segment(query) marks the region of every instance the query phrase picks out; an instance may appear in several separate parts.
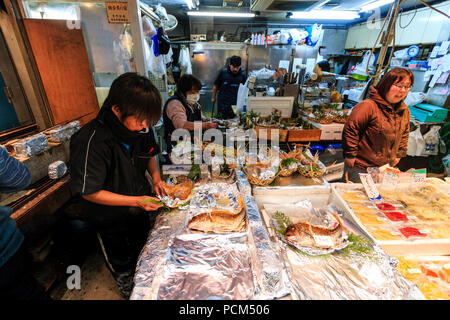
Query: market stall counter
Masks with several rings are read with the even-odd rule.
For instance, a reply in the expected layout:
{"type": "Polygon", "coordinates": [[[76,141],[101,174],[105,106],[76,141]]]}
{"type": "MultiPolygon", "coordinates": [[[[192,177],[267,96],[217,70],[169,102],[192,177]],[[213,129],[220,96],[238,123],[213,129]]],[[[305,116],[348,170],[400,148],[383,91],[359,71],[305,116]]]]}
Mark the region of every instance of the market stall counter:
{"type": "Polygon", "coordinates": [[[347,218],[345,211],[338,207],[327,210],[328,206],[335,202],[331,186],[284,187],[252,188],[244,173],[237,169],[235,182],[229,183],[203,181],[195,184],[189,204],[160,214],[138,261],[135,277],[135,285],[131,298],[136,300],[151,299],[191,299],[195,300],[218,299],[354,299],[425,299],[420,291],[400,274],[394,267],[395,262],[362,231],[347,218]],[[296,243],[295,225],[302,222],[301,217],[312,224],[312,219],[317,219],[319,224],[328,219],[338,224],[339,235],[335,237],[337,243],[330,245],[328,238],[315,235],[325,245],[307,248],[307,243],[296,243]],[[311,204],[307,209],[300,207],[296,201],[311,204]]]}

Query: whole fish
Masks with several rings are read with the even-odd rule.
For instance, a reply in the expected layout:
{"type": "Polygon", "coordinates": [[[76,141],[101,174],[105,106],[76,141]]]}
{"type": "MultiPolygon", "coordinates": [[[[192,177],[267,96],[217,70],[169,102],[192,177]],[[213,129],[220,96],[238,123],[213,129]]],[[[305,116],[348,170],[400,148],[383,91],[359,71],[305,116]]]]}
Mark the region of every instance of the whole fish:
{"type": "Polygon", "coordinates": [[[300,222],[298,223],[292,224],[287,227],[285,235],[286,238],[290,243],[305,247],[310,247],[323,249],[327,249],[339,246],[342,242],[342,235],[343,229],[340,223],[335,224],[332,228],[328,228],[316,226],[310,224],[306,222],[300,222]]]}
{"type": "Polygon", "coordinates": [[[215,210],[213,211],[199,214],[193,217],[188,223],[188,228],[195,230],[210,233],[220,233],[237,232],[244,231],[246,227],[246,211],[244,210],[237,214],[226,210],[215,210]]]}

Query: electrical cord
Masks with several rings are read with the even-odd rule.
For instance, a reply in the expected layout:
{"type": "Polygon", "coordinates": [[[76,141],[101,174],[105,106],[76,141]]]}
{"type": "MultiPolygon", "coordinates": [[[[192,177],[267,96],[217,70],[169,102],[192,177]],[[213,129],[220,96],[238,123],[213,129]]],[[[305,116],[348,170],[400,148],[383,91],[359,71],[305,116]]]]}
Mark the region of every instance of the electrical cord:
{"type": "Polygon", "coordinates": [[[422,0],[419,0],[420,2],[431,9],[436,11],[441,14],[445,16],[449,19],[450,19],[450,16],[439,10],[428,4],[422,0]]]}
{"type": "Polygon", "coordinates": [[[401,11],[402,12],[399,16],[399,26],[401,29],[405,29],[406,28],[411,24],[415,17],[417,13],[417,0],[415,3],[415,11],[413,16],[410,21],[406,26],[402,27],[401,23],[403,10],[402,8],[401,11]]]}

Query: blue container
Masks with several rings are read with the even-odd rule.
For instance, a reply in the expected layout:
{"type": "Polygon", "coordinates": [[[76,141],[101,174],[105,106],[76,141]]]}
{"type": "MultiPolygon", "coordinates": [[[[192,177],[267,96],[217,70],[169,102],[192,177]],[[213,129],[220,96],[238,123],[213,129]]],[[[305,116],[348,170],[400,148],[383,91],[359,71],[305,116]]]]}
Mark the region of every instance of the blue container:
{"type": "Polygon", "coordinates": [[[410,106],[411,116],[420,121],[421,122],[436,123],[440,123],[444,122],[447,117],[448,109],[429,104],[421,103],[414,106],[410,106]]]}

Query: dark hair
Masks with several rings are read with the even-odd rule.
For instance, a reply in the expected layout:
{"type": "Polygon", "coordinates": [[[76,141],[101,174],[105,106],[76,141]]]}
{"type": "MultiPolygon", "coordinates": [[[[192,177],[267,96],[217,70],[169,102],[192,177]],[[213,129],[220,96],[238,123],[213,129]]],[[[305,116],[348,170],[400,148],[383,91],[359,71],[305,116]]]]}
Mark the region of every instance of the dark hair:
{"type": "Polygon", "coordinates": [[[241,66],[241,57],[237,56],[233,56],[230,58],[230,62],[229,64],[235,67],[237,67],[241,66]]]}
{"type": "Polygon", "coordinates": [[[392,85],[402,81],[406,78],[410,78],[411,86],[413,86],[414,82],[414,78],[413,74],[410,70],[402,68],[394,68],[384,75],[383,76],[375,87],[382,98],[386,100],[386,95],[392,86],[392,85]]]}
{"type": "Polygon", "coordinates": [[[102,108],[107,108],[111,109],[113,106],[117,106],[119,110],[120,118],[122,121],[129,116],[135,116],[140,120],[147,120],[153,125],[157,123],[161,117],[162,108],[161,107],[161,96],[158,90],[148,78],[141,76],[136,73],[129,72],[121,75],[114,80],[110,88],[108,95],[103,104],[102,108]]]}
{"type": "Polygon", "coordinates": [[[200,80],[196,77],[191,74],[185,74],[178,79],[177,87],[178,91],[182,93],[184,95],[186,95],[186,91],[187,92],[193,89],[197,90],[201,90],[202,86],[202,84],[200,80]]]}

